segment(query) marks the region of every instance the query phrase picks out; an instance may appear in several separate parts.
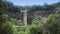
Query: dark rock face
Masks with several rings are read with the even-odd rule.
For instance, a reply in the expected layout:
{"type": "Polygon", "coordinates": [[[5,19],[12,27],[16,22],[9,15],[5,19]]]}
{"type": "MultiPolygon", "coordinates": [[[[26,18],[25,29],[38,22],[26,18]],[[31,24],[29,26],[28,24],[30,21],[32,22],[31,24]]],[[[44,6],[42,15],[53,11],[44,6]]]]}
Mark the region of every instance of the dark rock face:
{"type": "MultiPolygon", "coordinates": [[[[36,11],[32,14],[31,14],[26,17],[31,18],[42,17],[47,17],[48,15],[48,13],[44,11],[36,10],[38,11],[36,11]]],[[[20,13],[18,12],[14,13],[16,14],[10,13],[11,16],[16,17],[16,19],[17,19],[20,20],[18,19],[23,19],[23,13],[21,11],[20,13]]]]}

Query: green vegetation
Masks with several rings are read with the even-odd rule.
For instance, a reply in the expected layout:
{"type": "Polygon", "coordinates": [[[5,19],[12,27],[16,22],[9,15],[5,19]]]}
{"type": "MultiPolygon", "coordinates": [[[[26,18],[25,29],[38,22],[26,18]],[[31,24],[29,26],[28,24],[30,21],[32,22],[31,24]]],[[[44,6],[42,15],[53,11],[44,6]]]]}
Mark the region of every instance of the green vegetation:
{"type": "MultiPolygon", "coordinates": [[[[2,0],[0,0],[0,34],[60,34],[60,8],[59,7],[60,7],[60,2],[54,4],[48,5],[49,4],[41,6],[41,5],[25,6],[24,8],[23,6],[16,6],[14,4],[8,1],[2,1],[2,0]],[[22,9],[27,9],[28,10],[28,14],[27,14],[29,16],[30,14],[33,14],[35,10],[36,11],[36,10],[41,10],[41,11],[44,10],[45,15],[47,13],[48,15],[47,17],[43,17],[42,19],[41,17],[30,18],[31,21],[31,24],[30,21],[28,21],[28,26],[25,26],[23,22],[23,19],[20,19],[20,17],[18,17],[19,15],[22,15],[21,11],[22,9]],[[16,16],[18,16],[16,17],[16,16]],[[8,5],[8,6],[7,5],[8,5]]],[[[24,16],[21,16],[21,18],[24,16]]],[[[29,20],[29,18],[28,19],[29,20]]]]}

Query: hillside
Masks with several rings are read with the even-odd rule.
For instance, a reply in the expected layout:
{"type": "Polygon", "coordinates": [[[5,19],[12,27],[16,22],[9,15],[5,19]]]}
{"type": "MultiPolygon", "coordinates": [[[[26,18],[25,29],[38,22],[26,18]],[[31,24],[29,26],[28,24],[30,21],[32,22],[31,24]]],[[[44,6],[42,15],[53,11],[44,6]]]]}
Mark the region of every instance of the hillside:
{"type": "Polygon", "coordinates": [[[5,7],[7,11],[7,15],[8,13],[10,17],[13,18],[13,17],[19,19],[23,19],[22,16],[23,18],[23,13],[20,11],[23,10],[26,8],[28,11],[28,15],[27,13],[29,19],[30,18],[35,18],[37,16],[46,17],[50,14],[54,14],[57,7],[60,7],[60,2],[49,5],[48,4],[46,5],[42,5],[44,6],[38,5],[28,6],[22,7],[24,6],[20,6],[16,5],[18,6],[12,4],[14,3],[6,1],[5,1],[4,3],[4,7],[5,7]],[[37,12],[37,13],[36,14],[36,12],[37,12]],[[37,14],[38,13],[40,14],[37,14]],[[43,14],[44,14],[44,15],[43,16],[43,14]]]}

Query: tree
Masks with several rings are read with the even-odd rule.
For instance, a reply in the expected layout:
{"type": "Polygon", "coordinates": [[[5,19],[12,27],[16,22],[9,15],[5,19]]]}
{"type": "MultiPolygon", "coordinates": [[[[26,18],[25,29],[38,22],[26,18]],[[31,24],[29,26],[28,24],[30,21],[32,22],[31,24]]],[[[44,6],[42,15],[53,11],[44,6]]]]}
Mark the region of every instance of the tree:
{"type": "Polygon", "coordinates": [[[39,22],[41,22],[41,18],[38,17],[32,20],[32,24],[38,25],[42,23],[39,22]]]}
{"type": "Polygon", "coordinates": [[[4,5],[2,0],[0,0],[0,34],[13,34],[13,32],[11,28],[13,28],[11,26],[13,25],[10,25],[9,21],[8,23],[4,15],[5,13],[3,12],[6,12],[3,6],[4,5]]]}
{"type": "Polygon", "coordinates": [[[56,14],[60,14],[60,8],[55,8],[57,9],[56,14]]]}
{"type": "Polygon", "coordinates": [[[51,14],[47,19],[47,24],[46,22],[49,32],[52,34],[60,34],[59,31],[60,31],[59,27],[60,29],[59,24],[60,26],[60,15],[56,14],[51,14]]]}
{"type": "Polygon", "coordinates": [[[41,18],[38,17],[32,20],[32,25],[31,25],[29,30],[30,32],[30,34],[42,34],[42,27],[41,18]]]}
{"type": "Polygon", "coordinates": [[[0,7],[1,5],[0,12],[0,29],[2,29],[2,24],[4,23],[1,23],[5,21],[3,17],[3,12],[2,14],[3,10],[2,12],[3,8],[2,0],[0,0],[0,7]]]}

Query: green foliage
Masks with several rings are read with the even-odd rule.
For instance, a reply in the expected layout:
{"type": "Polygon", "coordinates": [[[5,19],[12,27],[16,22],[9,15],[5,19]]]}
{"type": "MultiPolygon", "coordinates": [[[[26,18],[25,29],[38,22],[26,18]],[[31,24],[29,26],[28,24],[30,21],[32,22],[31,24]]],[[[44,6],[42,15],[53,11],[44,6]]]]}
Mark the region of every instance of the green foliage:
{"type": "Polygon", "coordinates": [[[7,22],[4,26],[4,27],[1,32],[0,34],[13,34],[13,30],[12,25],[10,22],[7,22]]]}
{"type": "Polygon", "coordinates": [[[50,23],[54,23],[56,20],[60,18],[60,16],[57,14],[53,14],[49,15],[49,17],[47,19],[48,25],[50,23]]]}
{"type": "Polygon", "coordinates": [[[29,34],[42,34],[42,29],[41,18],[38,17],[32,20],[32,25],[28,25],[26,30],[27,30],[29,34]]]}
{"type": "Polygon", "coordinates": [[[29,27],[28,25],[26,29],[29,34],[42,34],[42,26],[33,25],[29,25],[29,27]]]}
{"type": "Polygon", "coordinates": [[[12,25],[10,22],[7,22],[2,24],[1,23],[0,34],[13,34],[13,30],[12,25]]]}
{"type": "Polygon", "coordinates": [[[56,14],[51,14],[47,19],[47,26],[49,31],[53,33],[51,34],[57,34],[60,30],[59,26],[60,24],[60,15],[56,14]],[[59,25],[58,26],[58,24],[59,24],[59,25]],[[58,31],[58,32],[57,33],[57,31],[58,31]]]}
{"type": "Polygon", "coordinates": [[[57,8],[56,14],[60,14],[60,8],[57,8]]]}
{"type": "Polygon", "coordinates": [[[38,17],[32,20],[32,24],[38,25],[39,23],[40,25],[41,20],[42,19],[38,17]]]}
{"type": "Polygon", "coordinates": [[[56,12],[56,13],[58,14],[52,14],[55,13],[55,11],[54,11],[56,7],[59,7],[60,7],[60,3],[58,3],[50,5],[46,5],[42,6],[38,5],[28,6],[23,7],[21,6],[17,6],[13,5],[13,3],[7,1],[3,2],[1,1],[3,0],[0,0],[0,34],[43,34],[44,29],[47,31],[45,32],[49,31],[50,33],[48,34],[52,33],[50,34],[60,34],[60,14],[59,16],[60,12],[60,9],[58,8],[56,12]],[[20,15],[20,10],[25,9],[25,8],[29,10],[28,13],[28,15],[30,15],[34,13],[34,11],[39,10],[44,10],[44,14],[45,12],[49,14],[48,18],[47,18],[45,23],[45,20],[38,17],[33,19],[32,22],[32,24],[27,26],[28,27],[24,26],[22,25],[24,25],[22,20],[12,19],[11,20],[11,16],[13,18],[16,17],[13,15],[18,15],[15,13],[19,13],[20,15]],[[8,22],[7,18],[9,14],[9,16],[10,18],[8,22]],[[6,15],[7,13],[8,15],[6,15]],[[7,5],[8,5],[8,6],[7,7],[7,5]],[[3,7],[4,7],[4,8],[3,9],[3,7]],[[10,16],[10,14],[11,14],[11,15],[10,16]],[[50,16],[50,14],[51,14],[51,15],[50,16]],[[43,22],[43,23],[42,24],[42,22],[43,22]],[[14,16],[14,17],[13,17],[13,16],[14,16]]]}
{"type": "Polygon", "coordinates": [[[12,26],[10,22],[7,22],[6,18],[7,20],[7,18],[4,12],[6,12],[4,8],[3,7],[3,0],[0,0],[0,34],[13,34],[12,26]]]}
{"type": "MultiPolygon", "coordinates": [[[[43,30],[43,26],[41,22],[41,18],[36,18],[32,20],[32,25],[28,25],[26,28],[25,26],[18,26],[17,27],[15,25],[14,32],[15,32],[15,34],[43,34],[43,32],[44,30],[43,30]]],[[[46,20],[46,24],[45,24],[46,26],[44,26],[44,29],[46,27],[47,28],[47,32],[49,30],[49,31],[51,34],[60,34],[60,27],[57,27],[58,26],[58,23],[60,25],[59,23],[60,23],[60,16],[58,14],[52,14],[47,18],[47,20],[46,20]],[[58,32],[57,31],[58,31],[58,32]]],[[[44,21],[44,20],[43,20],[44,21]]],[[[45,23],[45,22],[44,22],[45,23]]]]}
{"type": "Polygon", "coordinates": [[[19,20],[11,18],[10,21],[11,23],[12,21],[12,24],[19,26],[23,26],[23,21],[21,20],[19,20]]]}
{"type": "Polygon", "coordinates": [[[25,34],[26,32],[26,27],[24,26],[15,26],[14,24],[13,28],[14,30],[14,34],[25,34]]]}

